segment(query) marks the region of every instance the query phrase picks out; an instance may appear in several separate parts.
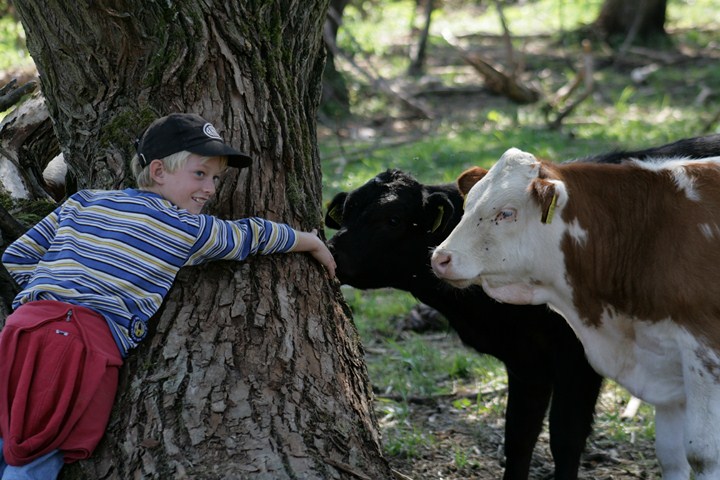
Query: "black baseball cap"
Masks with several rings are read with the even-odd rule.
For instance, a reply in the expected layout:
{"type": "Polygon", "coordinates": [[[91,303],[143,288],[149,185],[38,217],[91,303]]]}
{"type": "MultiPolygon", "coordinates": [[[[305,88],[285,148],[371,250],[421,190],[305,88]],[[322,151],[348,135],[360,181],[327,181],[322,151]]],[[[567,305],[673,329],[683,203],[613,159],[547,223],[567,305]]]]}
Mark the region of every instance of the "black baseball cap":
{"type": "Polygon", "coordinates": [[[181,151],[186,151],[205,156],[227,156],[229,166],[240,168],[249,166],[252,159],[248,154],[235,150],[224,142],[212,124],[198,115],[185,113],[174,113],[155,120],[141,133],[135,141],[135,145],[141,166],[146,167],[153,159],[160,159],[181,151]]]}

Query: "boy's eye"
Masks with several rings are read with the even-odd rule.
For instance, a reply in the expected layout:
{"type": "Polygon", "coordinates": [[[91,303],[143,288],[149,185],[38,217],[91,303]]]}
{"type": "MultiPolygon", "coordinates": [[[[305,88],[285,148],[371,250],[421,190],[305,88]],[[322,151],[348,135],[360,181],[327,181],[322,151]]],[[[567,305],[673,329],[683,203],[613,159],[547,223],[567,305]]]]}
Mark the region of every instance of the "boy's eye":
{"type": "Polygon", "coordinates": [[[205,172],[201,171],[197,171],[195,172],[196,176],[200,177],[204,177],[205,176],[205,172]]]}

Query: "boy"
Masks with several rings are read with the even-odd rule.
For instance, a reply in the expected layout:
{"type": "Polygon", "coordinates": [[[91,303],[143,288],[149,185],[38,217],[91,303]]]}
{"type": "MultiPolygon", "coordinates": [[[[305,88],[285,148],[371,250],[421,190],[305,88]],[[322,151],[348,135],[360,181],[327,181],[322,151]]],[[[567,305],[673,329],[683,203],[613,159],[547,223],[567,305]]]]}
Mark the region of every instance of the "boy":
{"type": "Polygon", "coordinates": [[[181,267],[216,260],[242,260],[249,255],[285,252],[310,252],[334,277],[335,261],[315,232],[298,232],[286,225],[255,218],[227,221],[199,213],[208,199],[214,194],[216,181],[227,165],[239,168],[249,165],[250,157],[226,145],[210,123],[194,114],[173,114],[154,121],[136,142],[137,153],[131,164],[139,188],[119,191],[80,191],[7,248],[1,260],[22,289],[13,302],[14,313],[9,316],[0,335],[0,479],[55,479],[64,463],[88,458],[104,433],[114,399],[122,359],[146,336],[148,320],[159,308],[181,267]]]}

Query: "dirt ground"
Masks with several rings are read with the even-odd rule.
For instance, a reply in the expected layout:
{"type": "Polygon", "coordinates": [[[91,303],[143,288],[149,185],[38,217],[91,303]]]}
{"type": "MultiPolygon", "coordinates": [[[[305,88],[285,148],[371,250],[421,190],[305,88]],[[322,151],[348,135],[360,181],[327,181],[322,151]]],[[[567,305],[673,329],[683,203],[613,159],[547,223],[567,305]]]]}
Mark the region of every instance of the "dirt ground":
{"type": "MultiPolygon", "coordinates": [[[[434,406],[416,406],[413,410],[413,420],[419,428],[432,432],[436,442],[424,450],[419,458],[390,458],[390,463],[395,470],[414,480],[431,479],[453,480],[468,479],[486,480],[502,478],[503,470],[502,444],[503,440],[503,420],[499,418],[473,418],[456,411],[444,401],[434,406]],[[456,452],[460,449],[474,452],[463,459],[466,463],[459,467],[456,461],[456,452]]],[[[651,442],[633,444],[619,445],[603,437],[603,432],[596,432],[589,441],[578,478],[590,480],[614,480],[661,479],[651,442]]],[[[553,478],[554,465],[549,451],[548,436],[544,432],[536,448],[530,478],[538,480],[553,478]]]]}
{"type": "MultiPolygon", "coordinates": [[[[391,466],[397,473],[397,478],[404,480],[490,480],[501,479],[504,470],[503,443],[505,389],[492,386],[475,385],[470,390],[461,386],[453,395],[431,399],[419,398],[409,402],[410,414],[406,421],[413,430],[420,432],[433,440],[423,443],[412,456],[388,456],[391,466]],[[458,408],[454,405],[458,399],[469,398],[473,403],[477,398],[477,392],[481,392],[482,403],[500,405],[486,413],[479,413],[476,408],[458,408]]],[[[620,439],[602,425],[596,425],[586,447],[579,476],[583,480],[658,480],[662,477],[655,456],[653,440],[642,436],[620,439]]],[[[546,424],[535,449],[530,480],[549,480],[553,478],[554,466],[549,447],[549,437],[546,424]]],[[[622,411],[625,405],[619,403],[614,390],[607,385],[598,401],[597,412],[612,410],[611,414],[622,411]]],[[[427,338],[432,347],[441,351],[458,345],[459,341],[455,335],[429,334],[427,338]]],[[[379,419],[386,439],[396,420],[378,413],[379,419]]],[[[378,402],[384,401],[379,393],[378,402]]]]}

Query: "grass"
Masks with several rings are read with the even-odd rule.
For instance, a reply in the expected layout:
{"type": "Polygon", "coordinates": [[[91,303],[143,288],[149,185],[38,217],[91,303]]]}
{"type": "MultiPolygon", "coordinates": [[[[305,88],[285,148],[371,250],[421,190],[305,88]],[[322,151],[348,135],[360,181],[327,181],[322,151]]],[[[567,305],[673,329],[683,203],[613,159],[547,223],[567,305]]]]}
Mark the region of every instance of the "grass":
{"type": "Polygon", "coordinates": [[[607,381],[600,400],[601,408],[597,409],[595,424],[597,429],[606,433],[611,440],[621,443],[635,443],[639,438],[648,441],[653,441],[655,432],[654,425],[654,410],[652,406],[642,403],[637,413],[631,418],[623,418],[622,412],[629,401],[631,397],[628,392],[612,381],[607,381]]]}
{"type": "MultiPolygon", "coordinates": [[[[560,130],[549,130],[538,104],[521,106],[490,96],[474,108],[454,111],[425,122],[407,123],[401,128],[386,128],[386,117],[403,111],[392,99],[376,92],[348,69],[346,76],[351,88],[351,127],[345,135],[320,135],[320,147],[324,176],[323,195],[326,202],[339,192],[355,189],[388,167],[406,170],[425,183],[451,182],[465,169],[474,165],[489,167],[509,147],[516,146],[542,157],[559,161],[617,149],[643,148],[705,133],[720,132],[717,122],[709,122],[720,109],[720,62],[687,60],[718,48],[716,32],[720,27],[716,0],[669,1],[666,26],[675,48],[664,53],[686,52],[689,57],[677,63],[663,64],[641,84],[633,84],[628,77],[632,68],[650,63],[654,60],[631,55],[627,64],[612,65],[603,46],[594,45],[596,65],[594,94],[568,117],[560,130]],[[702,105],[697,103],[704,88],[714,92],[702,105]]],[[[409,421],[410,398],[500,387],[507,381],[502,363],[452,342],[449,350],[440,350],[425,336],[398,332],[396,322],[416,303],[409,294],[388,290],[362,292],[346,287],[344,291],[368,351],[367,363],[371,380],[380,395],[393,398],[380,400],[378,409],[385,434],[385,448],[389,456],[418,457],[423,447],[438,441],[409,421]]],[[[501,33],[495,9],[450,0],[433,17],[427,75],[422,80],[406,79],[413,1],[386,2],[364,11],[348,6],[338,39],[340,46],[399,91],[422,92],[422,82],[430,80],[445,86],[482,86],[482,81],[451,53],[441,36],[442,29],[451,29],[456,36],[467,35],[468,42],[487,42],[487,36],[501,33]]],[[[579,49],[565,33],[592,22],[603,2],[567,2],[560,0],[537,0],[506,7],[504,11],[512,34],[522,34],[523,41],[515,43],[526,59],[526,81],[536,84],[547,98],[574,76],[573,69],[580,57],[579,49]],[[532,36],[550,36],[539,51],[532,36]]],[[[608,382],[603,392],[595,427],[614,442],[628,445],[654,438],[653,408],[643,403],[634,419],[623,419],[620,414],[631,397],[614,383],[608,382]]],[[[501,417],[505,407],[505,395],[478,396],[474,399],[461,396],[452,402],[452,408],[480,416],[501,417]]],[[[472,453],[458,446],[453,449],[454,462],[459,470],[472,463],[472,453]]]]}
{"type": "MultiPolygon", "coordinates": [[[[361,336],[365,341],[365,345],[374,361],[368,364],[370,376],[375,379],[374,384],[376,391],[403,398],[446,394],[453,391],[454,382],[461,381],[465,382],[472,381],[485,385],[495,382],[498,376],[505,380],[504,371],[498,372],[499,362],[492,357],[479,355],[456,342],[450,349],[437,350],[427,340],[427,336],[399,331],[400,320],[417,302],[409,293],[388,289],[366,292],[343,286],[346,300],[352,311],[361,336]]],[[[437,333],[438,340],[443,341],[445,336],[455,336],[453,331],[437,333]]]]}

